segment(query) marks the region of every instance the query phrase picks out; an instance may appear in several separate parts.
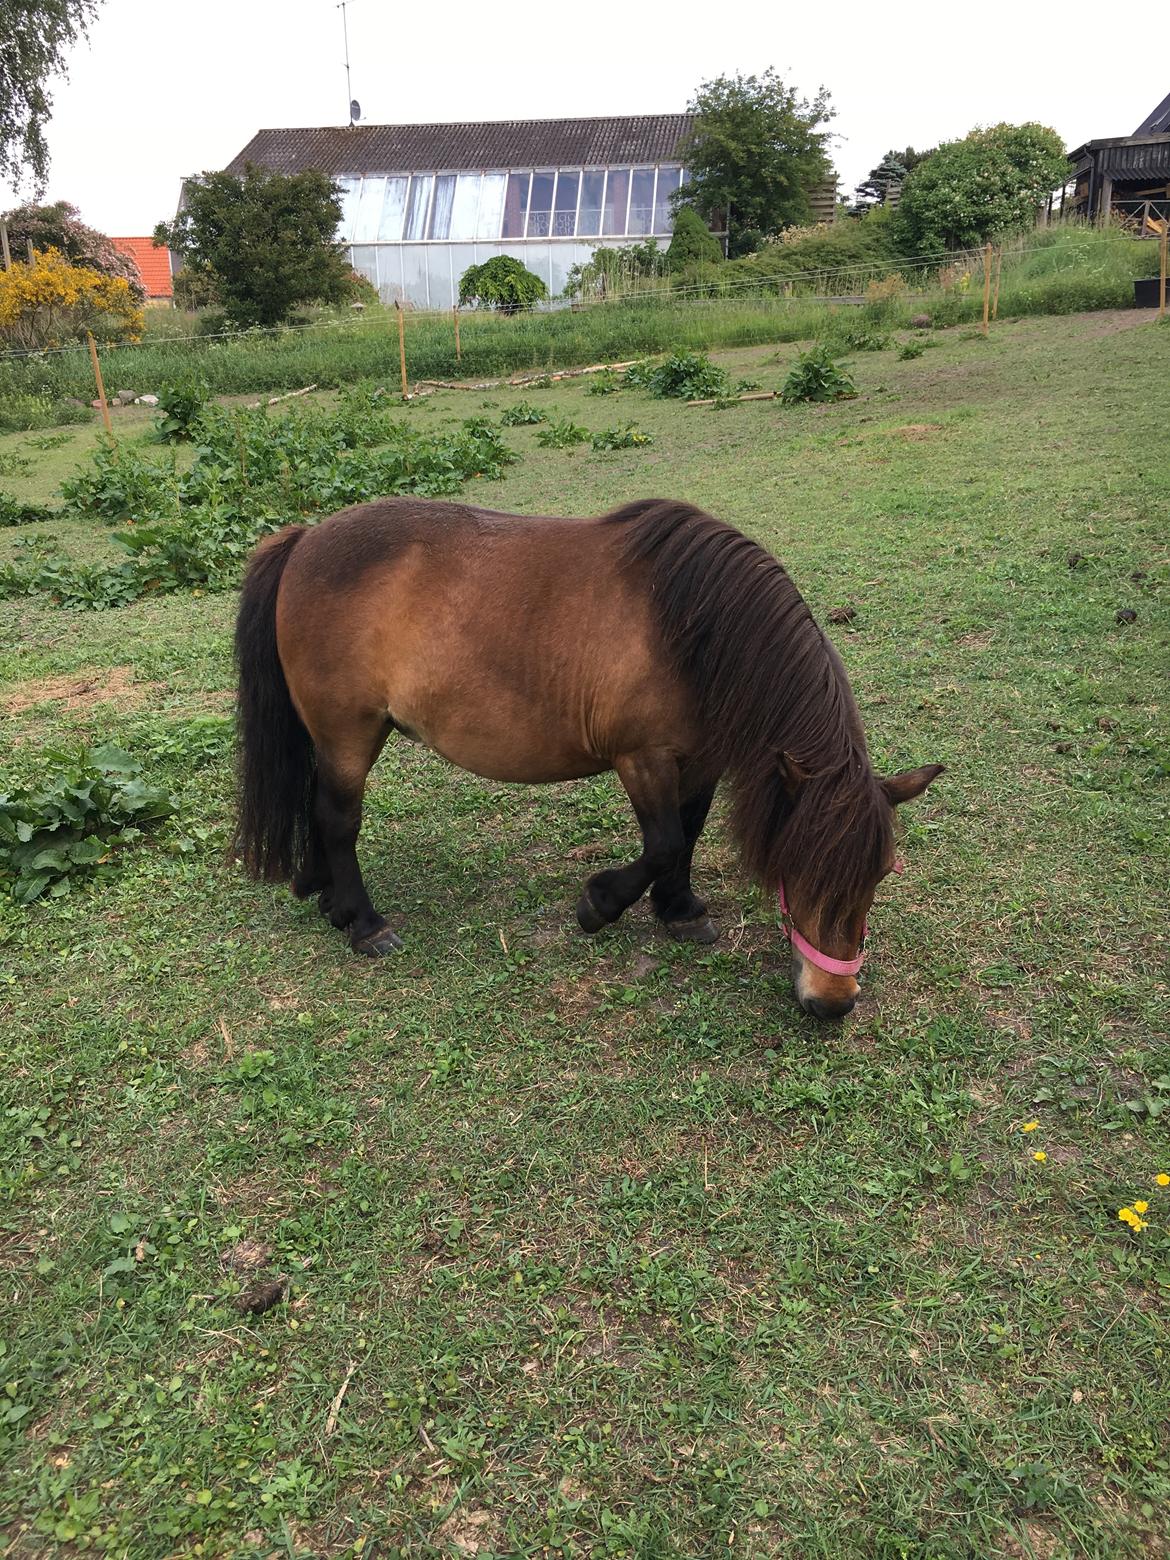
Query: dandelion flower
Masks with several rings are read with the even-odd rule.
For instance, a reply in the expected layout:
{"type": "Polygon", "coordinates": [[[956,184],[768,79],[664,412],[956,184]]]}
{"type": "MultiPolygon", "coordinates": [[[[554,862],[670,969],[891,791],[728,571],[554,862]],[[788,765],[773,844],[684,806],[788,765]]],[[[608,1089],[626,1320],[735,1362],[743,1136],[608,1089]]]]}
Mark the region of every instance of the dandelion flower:
{"type": "Polygon", "coordinates": [[[1036,1162],[1043,1163],[1047,1161],[1047,1154],[1042,1150],[1038,1150],[1033,1153],[1032,1157],[1036,1162]]]}
{"type": "Polygon", "coordinates": [[[1148,1210],[1149,1205],[1146,1201],[1140,1200],[1136,1200],[1133,1205],[1133,1211],[1139,1215],[1144,1215],[1148,1210]]]}
{"type": "Polygon", "coordinates": [[[1038,1128],[1039,1124],[1038,1120],[1032,1120],[1022,1125],[1021,1130],[1026,1133],[1032,1132],[1038,1128]]]}
{"type": "Polygon", "coordinates": [[[1156,1175],[1155,1180],[1157,1185],[1164,1187],[1170,1186],[1170,1175],[1164,1172],[1156,1175]]]}
{"type": "Polygon", "coordinates": [[[1117,1216],[1121,1221],[1132,1224],[1136,1217],[1133,1208],[1126,1206],[1118,1210],[1117,1216]]]}

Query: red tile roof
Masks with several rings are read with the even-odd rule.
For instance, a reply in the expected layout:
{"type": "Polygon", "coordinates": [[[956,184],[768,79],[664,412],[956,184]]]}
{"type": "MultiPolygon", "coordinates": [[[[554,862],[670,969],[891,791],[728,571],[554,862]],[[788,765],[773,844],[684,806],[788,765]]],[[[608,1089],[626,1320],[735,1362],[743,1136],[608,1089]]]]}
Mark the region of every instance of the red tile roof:
{"type": "Polygon", "coordinates": [[[171,263],[169,251],[165,247],[156,245],[150,237],[122,237],[111,240],[117,249],[131,258],[136,266],[149,299],[171,298],[173,294],[171,263]]]}

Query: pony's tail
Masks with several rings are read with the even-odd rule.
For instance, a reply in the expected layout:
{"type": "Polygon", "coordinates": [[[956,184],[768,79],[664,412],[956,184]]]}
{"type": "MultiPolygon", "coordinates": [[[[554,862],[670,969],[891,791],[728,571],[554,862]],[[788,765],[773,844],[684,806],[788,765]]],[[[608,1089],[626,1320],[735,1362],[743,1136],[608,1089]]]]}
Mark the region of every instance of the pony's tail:
{"type": "Polygon", "coordinates": [[[295,524],[266,539],[254,552],[243,583],[235,630],[235,654],[238,676],[237,719],[237,817],[233,848],[251,875],[276,882],[293,876],[303,862],[311,824],[315,787],[315,756],[312,742],[294,707],[277,650],[275,617],[278,590],[287,561],[306,528],[295,524]]]}

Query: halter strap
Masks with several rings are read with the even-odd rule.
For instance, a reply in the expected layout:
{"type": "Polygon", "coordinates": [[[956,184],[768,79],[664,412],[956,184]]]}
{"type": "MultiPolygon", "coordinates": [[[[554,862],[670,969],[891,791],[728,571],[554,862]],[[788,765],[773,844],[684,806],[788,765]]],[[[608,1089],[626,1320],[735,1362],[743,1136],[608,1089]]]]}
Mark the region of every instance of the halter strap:
{"type": "MultiPolygon", "coordinates": [[[[854,976],[861,970],[866,954],[865,943],[868,930],[867,923],[863,924],[861,947],[857,956],[848,960],[835,959],[816,949],[797,929],[789,912],[784,885],[780,879],[778,897],[784,931],[790,942],[810,963],[827,973],[846,976],[854,976]]],[[[899,860],[894,863],[893,871],[900,874],[904,864],[899,860]]]]}

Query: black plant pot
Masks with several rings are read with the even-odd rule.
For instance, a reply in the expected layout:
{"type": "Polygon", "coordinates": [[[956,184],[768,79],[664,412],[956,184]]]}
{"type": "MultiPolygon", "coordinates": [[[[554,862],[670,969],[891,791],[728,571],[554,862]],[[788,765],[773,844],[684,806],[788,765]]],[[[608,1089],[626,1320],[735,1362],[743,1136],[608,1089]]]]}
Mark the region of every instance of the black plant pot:
{"type": "MultiPolygon", "coordinates": [[[[1134,306],[1141,308],[1157,308],[1159,304],[1160,288],[1160,281],[1158,277],[1134,280],[1134,306]]],[[[1170,300],[1170,281],[1167,285],[1167,295],[1170,300]]]]}

